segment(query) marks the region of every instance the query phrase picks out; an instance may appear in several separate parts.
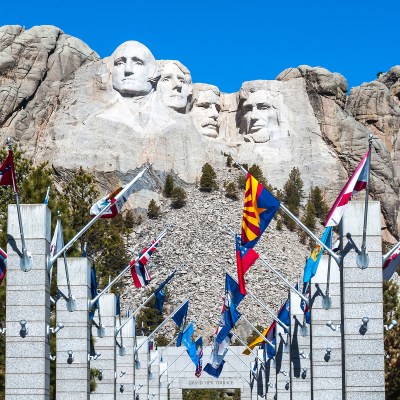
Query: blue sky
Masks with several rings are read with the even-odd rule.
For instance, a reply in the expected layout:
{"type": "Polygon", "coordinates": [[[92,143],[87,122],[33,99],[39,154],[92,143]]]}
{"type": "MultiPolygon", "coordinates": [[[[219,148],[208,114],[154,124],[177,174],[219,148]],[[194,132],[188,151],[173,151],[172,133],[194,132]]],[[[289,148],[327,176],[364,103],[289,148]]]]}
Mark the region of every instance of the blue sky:
{"type": "Polygon", "coordinates": [[[122,2],[110,1],[69,0],[64,2],[26,0],[22,1],[3,1],[0,10],[0,25],[19,24],[29,28],[36,25],[52,24],[58,27],[66,33],[79,38],[85,42],[102,57],[110,55],[117,46],[127,40],[137,40],[148,46],[157,59],[178,59],[190,69],[194,81],[215,84],[224,92],[238,91],[243,81],[258,79],[273,79],[286,68],[306,64],[313,66],[322,66],[334,72],[340,72],[347,78],[350,88],[375,79],[377,73],[400,63],[398,20],[400,13],[400,1],[322,1],[273,1],[268,0],[246,1],[209,0],[129,1],[122,2]]]}

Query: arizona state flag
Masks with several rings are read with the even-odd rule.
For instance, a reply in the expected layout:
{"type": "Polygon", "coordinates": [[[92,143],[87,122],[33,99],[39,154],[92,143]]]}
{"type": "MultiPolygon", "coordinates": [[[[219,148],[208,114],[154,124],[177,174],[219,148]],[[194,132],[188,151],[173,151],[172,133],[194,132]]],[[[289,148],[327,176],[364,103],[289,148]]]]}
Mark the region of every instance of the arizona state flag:
{"type": "Polygon", "coordinates": [[[252,248],[255,246],[262,234],[268,226],[278,209],[281,203],[248,172],[246,182],[245,195],[243,213],[241,239],[243,247],[252,248]]]}

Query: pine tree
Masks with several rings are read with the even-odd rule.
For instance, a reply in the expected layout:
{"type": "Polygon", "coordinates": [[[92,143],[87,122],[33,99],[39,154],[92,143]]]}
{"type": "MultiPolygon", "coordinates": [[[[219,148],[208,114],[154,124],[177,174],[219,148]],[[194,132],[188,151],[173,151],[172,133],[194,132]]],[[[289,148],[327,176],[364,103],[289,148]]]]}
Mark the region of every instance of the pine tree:
{"type": "Polygon", "coordinates": [[[268,183],[267,182],[259,165],[255,164],[254,164],[250,167],[249,171],[255,179],[263,185],[269,192],[273,193],[273,187],[268,183]]]}
{"type": "Polygon", "coordinates": [[[312,231],[315,229],[316,225],[316,213],[315,208],[310,199],[306,204],[305,213],[302,219],[303,224],[305,225],[312,231]]]}
{"type": "MultiPolygon", "coordinates": [[[[239,189],[243,190],[245,189],[246,181],[246,175],[242,173],[242,171],[241,170],[238,179],[238,187],[239,189]]],[[[244,163],[242,165],[244,169],[248,170],[248,164],[244,163]]]]}
{"type": "Polygon", "coordinates": [[[226,166],[230,168],[232,165],[233,159],[231,155],[229,154],[228,154],[226,162],[226,166]]]}
{"type": "Polygon", "coordinates": [[[200,190],[208,192],[210,192],[213,190],[217,190],[218,186],[216,180],[217,176],[212,166],[208,163],[207,163],[203,165],[202,170],[202,174],[200,180],[200,190]]]}
{"type": "Polygon", "coordinates": [[[225,187],[225,196],[229,198],[234,200],[238,200],[238,194],[236,186],[234,183],[235,182],[228,182],[225,187]]]}
{"type": "MultiPolygon", "coordinates": [[[[284,186],[283,195],[283,200],[286,207],[296,216],[298,216],[303,195],[303,187],[304,185],[300,175],[300,170],[295,166],[291,171],[288,179],[284,186]]],[[[286,226],[292,231],[295,229],[296,225],[294,221],[290,218],[284,214],[283,220],[286,226]]]]}
{"type": "Polygon", "coordinates": [[[147,214],[150,219],[155,219],[159,217],[160,215],[160,208],[154,200],[155,199],[151,199],[148,206],[147,214]]]}
{"type": "Polygon", "coordinates": [[[174,188],[174,180],[172,175],[170,174],[168,174],[166,178],[166,179],[163,190],[163,194],[166,198],[170,198],[172,194],[172,192],[174,188]]]}
{"type": "Polygon", "coordinates": [[[310,192],[310,200],[313,204],[315,208],[315,214],[317,218],[323,222],[325,219],[329,211],[329,207],[323,198],[321,189],[317,186],[313,188],[312,188],[310,192]]]}
{"type": "Polygon", "coordinates": [[[186,192],[183,188],[179,187],[175,187],[173,191],[172,192],[171,197],[172,201],[171,204],[173,208],[182,208],[186,203],[187,196],[186,192]]]}

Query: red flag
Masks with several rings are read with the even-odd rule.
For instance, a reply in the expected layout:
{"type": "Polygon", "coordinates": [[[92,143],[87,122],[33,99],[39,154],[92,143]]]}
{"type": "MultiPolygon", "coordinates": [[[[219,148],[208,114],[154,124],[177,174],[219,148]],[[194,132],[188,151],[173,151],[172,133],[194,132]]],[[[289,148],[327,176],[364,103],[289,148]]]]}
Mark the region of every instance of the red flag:
{"type": "Polygon", "coordinates": [[[16,183],[14,167],[12,155],[12,151],[10,150],[8,155],[7,157],[1,165],[0,168],[0,186],[12,186],[15,192],[16,190],[17,192],[17,187],[16,183]]]}
{"type": "Polygon", "coordinates": [[[239,290],[241,294],[246,294],[244,275],[250,268],[259,257],[258,253],[254,250],[252,248],[248,249],[240,245],[240,236],[236,234],[236,250],[237,270],[238,276],[239,290]]]}

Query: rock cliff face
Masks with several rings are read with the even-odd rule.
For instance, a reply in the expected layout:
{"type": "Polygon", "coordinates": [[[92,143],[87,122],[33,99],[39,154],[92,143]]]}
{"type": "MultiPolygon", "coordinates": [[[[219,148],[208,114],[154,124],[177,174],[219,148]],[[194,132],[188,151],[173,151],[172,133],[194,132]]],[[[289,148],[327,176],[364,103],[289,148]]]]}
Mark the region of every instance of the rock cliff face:
{"type": "MultiPolygon", "coordinates": [[[[225,159],[220,153],[228,153],[241,162],[259,164],[272,185],[281,189],[293,167],[299,167],[307,191],[313,184],[322,187],[329,204],[333,201],[367,150],[369,130],[374,134],[372,165],[372,197],[381,201],[385,228],[397,238],[400,226],[399,206],[400,162],[400,66],[394,67],[374,81],[352,89],[349,94],[346,80],[343,76],[320,67],[301,66],[283,71],[275,80],[244,82],[238,93],[222,93],[214,86],[203,83],[193,83],[189,70],[178,61],[155,60],[150,50],[140,43],[132,41],[121,44],[110,57],[102,59],[84,43],[52,26],[41,26],[26,30],[19,26],[5,26],[0,29],[0,135],[3,142],[8,135],[15,139],[35,162],[48,161],[56,168],[72,171],[82,165],[102,177],[103,189],[110,189],[110,182],[127,181],[145,162],[151,162],[161,184],[167,173],[171,172],[184,183],[192,184],[198,181],[203,163],[209,162],[223,175],[225,159]]],[[[214,218],[202,209],[207,201],[190,189],[192,205],[189,218],[181,220],[189,225],[204,211],[205,224],[212,224],[214,218]]],[[[153,185],[144,184],[134,200],[135,204],[147,204],[150,198],[159,198],[153,185]]],[[[222,206],[222,220],[230,217],[233,208],[240,210],[240,206],[220,198],[214,199],[217,208],[222,206]]],[[[298,240],[289,236],[275,246],[290,248],[298,240]]],[[[193,263],[199,263],[204,254],[197,254],[193,244],[193,263]]],[[[199,225],[190,235],[200,238],[204,227],[199,225]]],[[[187,271],[193,285],[198,283],[191,271],[187,271]]],[[[211,269],[215,251],[206,250],[211,254],[209,264],[211,269]]],[[[255,274],[254,282],[261,281],[261,274],[255,274]]],[[[289,261],[292,267],[296,262],[294,255],[289,261]]],[[[212,276],[222,276],[219,268],[212,276]]],[[[179,218],[172,211],[168,218],[179,218]]]]}

